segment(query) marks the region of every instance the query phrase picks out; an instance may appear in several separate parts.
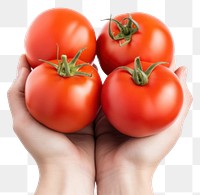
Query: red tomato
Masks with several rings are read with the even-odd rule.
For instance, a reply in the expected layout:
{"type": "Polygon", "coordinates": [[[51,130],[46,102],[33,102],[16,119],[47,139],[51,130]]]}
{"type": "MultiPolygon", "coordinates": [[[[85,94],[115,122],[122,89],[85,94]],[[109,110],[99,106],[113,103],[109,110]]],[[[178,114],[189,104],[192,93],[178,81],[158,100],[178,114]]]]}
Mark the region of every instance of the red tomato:
{"type": "Polygon", "coordinates": [[[82,54],[80,59],[86,62],[92,62],[95,56],[96,48],[96,40],[95,33],[93,28],[89,22],[84,16],[77,12],[66,8],[55,8],[46,11],[40,14],[33,22],[30,26],[26,35],[25,42],[26,55],[29,63],[34,68],[41,64],[37,59],[52,60],[57,59],[57,47],[58,45],[61,54],[66,54],[69,58],[73,58],[74,55],[82,48],[86,48],[85,52],[82,54]]]}
{"type": "Polygon", "coordinates": [[[137,56],[140,56],[141,60],[144,61],[154,63],[154,62],[163,61],[171,63],[173,57],[174,51],[174,46],[172,37],[166,25],[156,18],[148,14],[137,12],[136,13],[124,14],[117,16],[112,20],[110,24],[111,36],[109,34],[109,22],[105,25],[97,40],[97,55],[101,66],[104,72],[108,74],[112,71],[119,66],[124,66],[134,61],[137,56]],[[121,24],[121,33],[118,27],[121,24]],[[117,20],[118,22],[118,26],[116,25],[117,20]],[[112,40],[116,38],[118,40],[112,40]]]}
{"type": "MultiPolygon", "coordinates": [[[[159,65],[152,72],[148,78],[147,82],[143,83],[142,81],[144,81],[140,73],[139,73],[137,78],[138,84],[134,81],[132,75],[127,71],[121,68],[114,70],[106,79],[102,89],[102,94],[101,98],[103,111],[110,122],[114,127],[122,133],[134,137],[142,137],[152,135],[157,133],[163,130],[171,124],[175,119],[179,113],[182,106],[183,100],[183,91],[177,76],[165,66],[159,65]]],[[[142,65],[145,71],[150,65],[150,63],[142,62],[142,65]]],[[[132,68],[130,72],[134,72],[132,68]]]]}
{"type": "MultiPolygon", "coordinates": [[[[61,132],[74,132],[84,127],[93,121],[95,117],[100,105],[101,81],[100,77],[97,71],[94,67],[90,65],[86,65],[79,67],[83,62],[79,59],[76,64],[70,65],[70,75],[68,76],[65,75],[65,65],[60,68],[56,69],[56,66],[54,67],[44,62],[41,66],[36,67],[29,75],[26,83],[25,92],[25,99],[27,107],[31,115],[37,120],[49,128],[61,132]]],[[[57,64],[57,60],[52,60],[51,63],[57,64]]]]}

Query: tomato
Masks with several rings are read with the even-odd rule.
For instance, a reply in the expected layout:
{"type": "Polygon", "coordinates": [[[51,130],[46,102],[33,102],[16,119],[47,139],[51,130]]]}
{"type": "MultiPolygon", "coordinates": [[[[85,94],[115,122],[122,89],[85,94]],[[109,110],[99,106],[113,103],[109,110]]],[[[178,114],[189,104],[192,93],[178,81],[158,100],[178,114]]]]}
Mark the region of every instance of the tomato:
{"type": "Polygon", "coordinates": [[[120,132],[129,136],[136,137],[141,137],[153,135],[163,130],[171,124],[177,117],[181,109],[183,102],[183,91],[177,76],[171,71],[167,67],[157,64],[157,67],[154,67],[153,71],[149,74],[149,69],[146,68],[150,66],[150,63],[142,62],[142,66],[145,71],[141,71],[138,65],[138,58],[136,63],[133,71],[133,63],[123,68],[118,68],[111,73],[107,78],[104,83],[101,96],[102,108],[106,116],[112,125],[120,132]],[[148,71],[148,76],[146,77],[148,71]]]}
{"type": "Polygon", "coordinates": [[[57,47],[59,47],[60,54],[66,54],[69,58],[73,58],[74,55],[82,48],[86,48],[85,52],[82,54],[80,59],[86,62],[92,62],[95,56],[96,48],[96,40],[95,33],[93,28],[89,22],[84,16],[77,12],[70,9],[64,8],[53,8],[55,9],[50,9],[42,13],[37,17],[35,19],[30,26],[26,34],[25,41],[25,46],[27,59],[30,64],[33,68],[41,64],[37,59],[52,60],[57,59],[57,47]]]}
{"type": "Polygon", "coordinates": [[[69,59],[67,64],[65,59],[62,55],[62,62],[59,61],[59,66],[57,60],[52,60],[49,62],[44,63],[33,70],[28,77],[25,88],[25,100],[28,110],[33,117],[38,121],[49,128],[61,132],[65,132],[65,133],[77,131],[84,127],[93,121],[95,117],[100,105],[101,81],[100,77],[97,71],[93,66],[86,64],[81,60],[77,60],[69,59]],[[53,66],[49,65],[50,62],[53,66]]]}
{"type": "Polygon", "coordinates": [[[109,21],[104,27],[97,40],[97,55],[101,66],[104,72],[108,74],[112,71],[119,66],[124,66],[134,61],[134,60],[138,55],[142,61],[154,63],[154,62],[163,61],[171,63],[173,58],[174,50],[174,45],[172,37],[169,30],[165,24],[155,17],[145,13],[135,12],[135,13],[119,15],[109,21]]]}

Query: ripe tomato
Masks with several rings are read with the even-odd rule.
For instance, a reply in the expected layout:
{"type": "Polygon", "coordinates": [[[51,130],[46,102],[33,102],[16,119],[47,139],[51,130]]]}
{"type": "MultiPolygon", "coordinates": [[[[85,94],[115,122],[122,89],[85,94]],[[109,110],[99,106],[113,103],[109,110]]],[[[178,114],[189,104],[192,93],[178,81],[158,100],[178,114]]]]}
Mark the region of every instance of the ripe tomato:
{"type": "Polygon", "coordinates": [[[53,60],[47,63],[44,63],[33,70],[28,77],[25,88],[25,101],[28,109],[31,115],[37,120],[49,128],[61,132],[74,132],[81,129],[87,125],[92,122],[95,117],[100,105],[101,81],[100,77],[96,69],[92,66],[87,64],[83,64],[83,61],[79,60],[75,61],[69,59],[68,68],[66,68],[65,58],[61,64],[57,66],[57,60],[53,60]],[[48,64],[49,63],[53,63],[54,67],[48,64]]]}
{"type": "MultiPolygon", "coordinates": [[[[145,77],[146,73],[144,71],[136,70],[137,68],[125,70],[122,68],[118,68],[111,73],[107,78],[103,86],[101,99],[102,103],[102,108],[106,116],[112,125],[123,134],[134,137],[142,137],[155,134],[163,130],[175,120],[181,109],[183,101],[183,91],[177,76],[165,66],[159,65],[151,73],[149,77],[145,77]]],[[[149,67],[151,63],[142,62],[143,69],[147,71],[147,67],[149,67]]],[[[133,68],[133,63],[128,66],[133,68]]]]}
{"type": "Polygon", "coordinates": [[[155,17],[145,13],[135,12],[137,13],[125,14],[119,15],[112,19],[105,25],[100,34],[97,41],[97,55],[101,66],[104,72],[108,74],[113,70],[119,66],[124,66],[134,61],[137,56],[140,56],[141,60],[144,61],[154,63],[159,61],[163,61],[171,63],[173,57],[174,51],[174,46],[172,37],[166,25],[159,20],[155,17]],[[110,32],[108,31],[110,26],[110,32]]]}
{"type": "Polygon", "coordinates": [[[82,54],[80,59],[86,62],[92,62],[95,56],[96,48],[96,40],[95,33],[93,28],[89,22],[84,16],[77,12],[66,8],[55,8],[46,11],[42,13],[33,21],[28,30],[26,35],[25,42],[26,55],[29,62],[33,69],[41,63],[37,59],[52,60],[57,59],[56,53],[58,46],[61,54],[66,54],[69,58],[73,58],[74,55],[82,48],[86,48],[85,52],[82,54]]]}

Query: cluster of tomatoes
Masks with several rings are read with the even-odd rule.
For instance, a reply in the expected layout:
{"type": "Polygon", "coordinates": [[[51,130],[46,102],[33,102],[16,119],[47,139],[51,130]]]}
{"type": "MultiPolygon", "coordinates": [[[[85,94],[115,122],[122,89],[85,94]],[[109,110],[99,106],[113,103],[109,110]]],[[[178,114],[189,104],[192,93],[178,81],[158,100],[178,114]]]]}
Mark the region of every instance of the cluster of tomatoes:
{"type": "Polygon", "coordinates": [[[97,40],[96,39],[94,29],[86,18],[78,12],[64,8],[54,8],[41,13],[31,24],[26,35],[25,42],[25,46],[27,59],[33,69],[28,77],[25,88],[25,99],[27,107],[32,116],[41,123],[54,130],[65,133],[78,131],[86,126],[94,120],[101,105],[107,118],[115,128],[126,135],[138,137],[148,136],[157,133],[165,128],[173,122],[180,111],[183,101],[183,94],[181,86],[177,77],[169,68],[171,62],[174,54],[174,50],[173,41],[169,31],[163,23],[153,16],[143,13],[122,14],[114,18],[109,18],[107,23],[102,30],[97,40]],[[94,59],[95,55],[97,55],[102,70],[108,75],[103,85],[97,70],[91,64],[94,59]]]}

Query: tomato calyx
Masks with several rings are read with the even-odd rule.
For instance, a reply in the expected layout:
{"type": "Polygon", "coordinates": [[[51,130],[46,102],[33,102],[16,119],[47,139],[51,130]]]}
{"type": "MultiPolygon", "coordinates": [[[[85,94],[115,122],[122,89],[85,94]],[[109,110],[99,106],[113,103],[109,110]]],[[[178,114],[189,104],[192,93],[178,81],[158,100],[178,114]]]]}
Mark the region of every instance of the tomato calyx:
{"type": "Polygon", "coordinates": [[[145,71],[144,72],[141,64],[140,57],[136,57],[134,63],[134,69],[132,69],[126,66],[124,66],[118,67],[126,71],[130,74],[131,74],[133,80],[135,84],[142,86],[147,85],[149,81],[149,77],[154,69],[159,65],[162,64],[167,64],[167,62],[157,62],[148,67],[149,68],[145,71]]]}
{"type": "Polygon", "coordinates": [[[129,16],[125,18],[123,18],[122,22],[120,22],[114,19],[113,20],[111,16],[110,19],[107,19],[105,20],[109,20],[109,34],[112,39],[116,41],[125,39],[123,40],[125,41],[119,41],[119,43],[120,47],[121,47],[128,44],[130,41],[131,43],[132,35],[134,34],[139,30],[139,26],[137,22],[133,20],[130,14],[129,15],[129,16]],[[111,22],[114,22],[117,26],[120,31],[115,37],[111,29],[111,22]],[[121,23],[125,20],[128,20],[127,24],[123,24],[121,23]]]}
{"type": "Polygon", "coordinates": [[[61,60],[58,60],[57,58],[58,64],[52,63],[52,62],[40,59],[40,61],[44,62],[52,66],[56,69],[58,74],[63,77],[80,76],[84,76],[91,77],[92,75],[85,72],[81,72],[78,70],[84,66],[90,65],[88,64],[90,63],[85,63],[76,65],[76,63],[79,58],[79,57],[81,54],[85,49],[80,49],[69,63],[66,55],[61,55],[61,60]]]}

